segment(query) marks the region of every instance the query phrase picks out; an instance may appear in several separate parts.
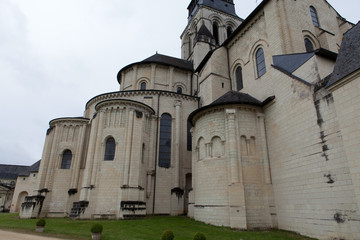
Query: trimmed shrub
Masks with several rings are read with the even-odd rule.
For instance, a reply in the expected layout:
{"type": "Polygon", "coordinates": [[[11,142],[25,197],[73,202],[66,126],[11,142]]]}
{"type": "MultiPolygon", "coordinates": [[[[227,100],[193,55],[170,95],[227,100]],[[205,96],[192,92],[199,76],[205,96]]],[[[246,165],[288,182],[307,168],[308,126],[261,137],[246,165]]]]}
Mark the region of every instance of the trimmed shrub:
{"type": "Polygon", "coordinates": [[[201,232],[197,232],[194,237],[193,240],[206,240],[206,236],[202,233],[201,232]]]}
{"type": "Polygon", "coordinates": [[[92,225],[91,230],[92,233],[102,233],[103,229],[103,226],[102,225],[97,223],[97,224],[92,225]]]}
{"type": "Polygon", "coordinates": [[[168,230],[165,230],[162,235],[162,236],[161,240],[172,240],[174,239],[174,235],[172,231],[168,230]]]}
{"type": "Polygon", "coordinates": [[[46,221],[42,218],[40,219],[36,222],[36,226],[40,227],[44,227],[46,225],[46,221]]]}

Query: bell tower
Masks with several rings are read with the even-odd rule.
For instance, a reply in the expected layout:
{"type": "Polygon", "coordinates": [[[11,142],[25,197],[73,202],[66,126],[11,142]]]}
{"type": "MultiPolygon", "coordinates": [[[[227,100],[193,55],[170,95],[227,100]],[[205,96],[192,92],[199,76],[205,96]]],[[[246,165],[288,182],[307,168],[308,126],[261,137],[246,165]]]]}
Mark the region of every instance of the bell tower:
{"type": "Polygon", "coordinates": [[[237,16],[235,10],[235,6],[233,0],[192,0],[188,7],[188,23],[184,31],[181,36],[182,44],[182,58],[189,61],[193,61],[195,70],[196,69],[208,52],[221,45],[241,23],[242,19],[237,16]]]}

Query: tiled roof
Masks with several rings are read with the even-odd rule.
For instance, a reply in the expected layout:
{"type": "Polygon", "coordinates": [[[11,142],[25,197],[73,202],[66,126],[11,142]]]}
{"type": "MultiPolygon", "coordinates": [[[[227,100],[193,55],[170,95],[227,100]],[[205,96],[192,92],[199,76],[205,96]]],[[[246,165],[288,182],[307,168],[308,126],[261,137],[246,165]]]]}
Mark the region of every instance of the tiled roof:
{"type": "Polygon", "coordinates": [[[40,160],[34,164],[30,166],[12,165],[0,164],[0,179],[3,179],[16,180],[18,176],[29,176],[30,172],[38,172],[40,163],[40,160]]]}
{"type": "Polygon", "coordinates": [[[194,116],[198,113],[206,109],[218,106],[224,105],[239,104],[243,104],[261,107],[268,102],[268,101],[273,99],[273,97],[270,98],[263,102],[260,101],[248,94],[235,91],[229,91],[210,104],[200,108],[194,111],[189,115],[188,119],[191,123],[192,121],[194,116]]]}
{"type": "Polygon", "coordinates": [[[209,105],[211,106],[227,104],[247,104],[251,105],[260,106],[262,105],[261,101],[258,100],[248,94],[235,91],[230,91],[228,92],[209,105]]]}
{"type": "Polygon", "coordinates": [[[333,72],[329,78],[326,87],[328,87],[339,81],[348,75],[355,71],[360,69],[360,22],[357,24],[345,34],[344,39],[341,45],[338,57],[333,72]]]}

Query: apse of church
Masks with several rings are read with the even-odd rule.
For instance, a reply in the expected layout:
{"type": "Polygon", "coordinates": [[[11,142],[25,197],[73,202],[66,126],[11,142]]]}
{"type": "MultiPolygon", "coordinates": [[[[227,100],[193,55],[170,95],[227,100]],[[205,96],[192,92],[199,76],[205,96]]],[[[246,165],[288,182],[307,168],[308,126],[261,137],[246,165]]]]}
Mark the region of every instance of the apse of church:
{"type": "Polygon", "coordinates": [[[148,214],[186,215],[196,220],[215,225],[241,229],[277,228],[296,232],[321,239],[360,239],[359,211],[360,201],[358,157],[360,153],[356,144],[360,138],[357,129],[359,118],[353,106],[360,100],[356,89],[360,78],[359,49],[360,27],[345,20],[326,0],[263,0],[245,20],[237,17],[233,0],[193,0],[189,3],[187,24],[181,35],[181,59],[157,53],[141,61],[127,65],[118,72],[119,91],[101,94],[86,102],[84,117],[54,119],[49,124],[38,176],[28,182],[17,180],[11,211],[19,209],[21,218],[42,217],[70,217],[78,219],[124,219],[142,217],[148,214]]]}

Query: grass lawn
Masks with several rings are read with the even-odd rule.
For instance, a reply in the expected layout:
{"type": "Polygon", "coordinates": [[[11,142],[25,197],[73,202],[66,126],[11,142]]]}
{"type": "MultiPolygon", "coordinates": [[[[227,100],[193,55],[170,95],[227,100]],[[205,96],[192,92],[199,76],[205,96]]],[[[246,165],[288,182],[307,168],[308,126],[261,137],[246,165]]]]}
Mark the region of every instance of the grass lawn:
{"type": "MultiPolygon", "coordinates": [[[[307,240],[311,239],[292,233],[278,230],[264,231],[235,231],[225,227],[217,227],[198,222],[188,218],[184,217],[156,216],[150,216],[143,219],[123,221],[109,220],[90,221],[82,220],[72,220],[67,218],[57,219],[46,219],[45,231],[42,235],[82,240],[91,239],[90,228],[94,223],[98,223],[102,224],[104,228],[102,240],[160,240],[162,232],[167,229],[172,230],[175,236],[175,240],[192,240],[196,232],[203,232],[206,236],[208,240],[291,240],[307,240]]],[[[21,232],[34,233],[36,219],[19,219],[18,214],[0,214],[0,229],[21,232]]]]}

